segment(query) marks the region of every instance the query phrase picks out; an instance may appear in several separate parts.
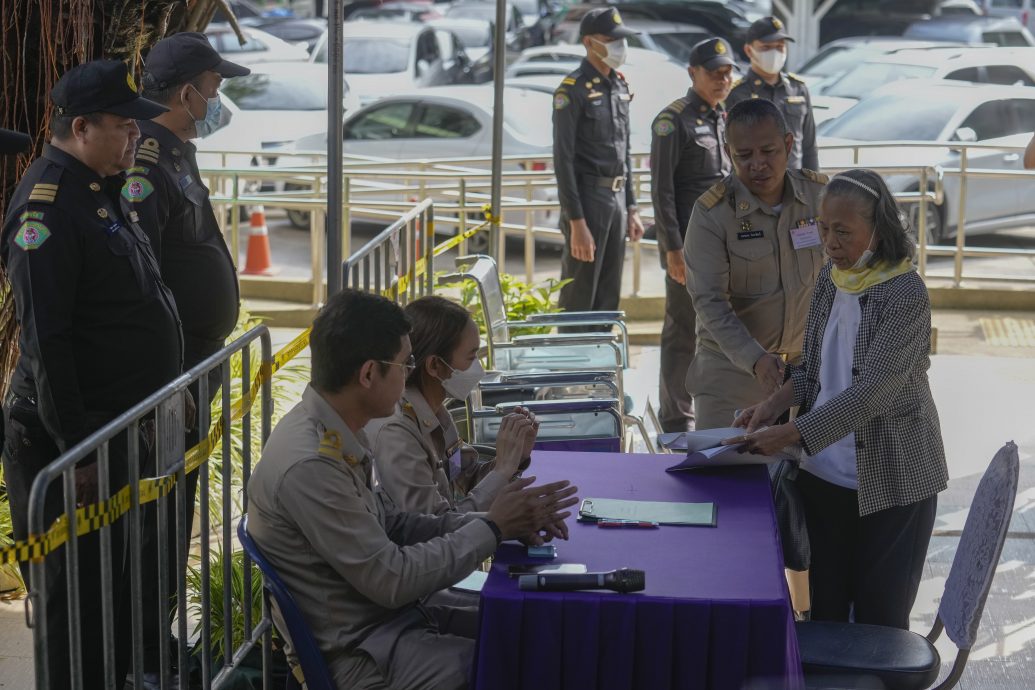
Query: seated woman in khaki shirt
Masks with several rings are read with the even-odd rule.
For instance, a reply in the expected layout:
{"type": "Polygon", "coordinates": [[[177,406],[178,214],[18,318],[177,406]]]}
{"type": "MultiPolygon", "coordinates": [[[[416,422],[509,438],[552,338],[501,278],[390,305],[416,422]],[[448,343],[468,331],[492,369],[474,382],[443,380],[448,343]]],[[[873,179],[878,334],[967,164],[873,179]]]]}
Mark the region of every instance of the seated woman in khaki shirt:
{"type": "Polygon", "coordinates": [[[476,450],[462,441],[445,406],[446,399],[464,400],[485,374],[477,356],[480,340],[478,327],[464,307],[440,297],[430,296],[416,300],[404,308],[413,328],[410,334],[415,364],[396,412],[375,431],[370,430],[378,479],[382,488],[403,511],[430,513],[486,511],[502,487],[528,465],[538,429],[534,415],[523,409],[504,418],[497,440],[497,454],[494,461],[480,461],[476,450]]]}

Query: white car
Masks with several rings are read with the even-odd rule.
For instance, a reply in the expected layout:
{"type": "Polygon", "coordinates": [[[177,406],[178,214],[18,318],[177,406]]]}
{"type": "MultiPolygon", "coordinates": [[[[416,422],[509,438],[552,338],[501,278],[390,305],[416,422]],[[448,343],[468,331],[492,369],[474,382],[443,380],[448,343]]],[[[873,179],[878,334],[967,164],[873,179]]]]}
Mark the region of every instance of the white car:
{"type": "MultiPolygon", "coordinates": [[[[434,28],[414,22],[349,21],[344,23],[344,71],[362,104],[366,105],[382,97],[422,87],[453,84],[464,81],[470,62],[458,40],[444,41],[434,28]]],[[[328,63],[328,38],[325,33],[313,50],[312,61],[316,63],[328,63]]]]}
{"type": "MultiPolygon", "coordinates": [[[[951,142],[973,142],[1006,146],[1025,146],[1035,130],[1035,87],[982,85],[954,81],[909,80],[887,85],[837,118],[818,127],[821,168],[865,167],[869,165],[960,167],[960,152],[951,142]],[[908,142],[945,142],[945,146],[918,147],[902,144],[874,149],[861,149],[858,163],[853,163],[852,150],[821,148],[830,145],[879,141],[908,142]]],[[[1028,178],[997,179],[975,177],[967,180],[966,235],[985,233],[1004,228],[1031,225],[1035,220],[1035,199],[1028,178]]],[[[959,175],[945,174],[943,186],[946,197],[941,205],[928,204],[927,227],[929,242],[940,242],[954,237],[958,226],[959,175]]],[[[1022,170],[1022,154],[1017,151],[979,149],[968,152],[968,169],[1022,170]]],[[[886,179],[893,192],[919,190],[917,175],[892,175],[886,179]]],[[[912,226],[916,228],[917,204],[908,206],[912,226]]]]}
{"type": "Polygon", "coordinates": [[[226,59],[239,64],[251,66],[259,63],[292,61],[303,62],[309,60],[309,55],[305,46],[292,44],[258,29],[247,27],[242,28],[242,32],[246,39],[245,45],[241,44],[237,35],[229,24],[211,24],[204,32],[211,46],[226,59]]]}
{"type": "Polygon", "coordinates": [[[844,72],[865,61],[907,50],[960,47],[964,45],[938,41],[926,41],[906,39],[895,36],[854,36],[835,40],[824,45],[795,73],[804,78],[812,96],[821,95],[826,84],[840,76],[844,72]]]}
{"type": "MultiPolygon", "coordinates": [[[[344,152],[348,155],[413,162],[417,160],[453,157],[489,158],[492,153],[493,88],[489,85],[460,86],[427,88],[387,97],[363,108],[346,120],[344,128],[344,152]]],[[[503,154],[537,157],[552,155],[552,95],[527,89],[506,88],[504,92],[503,154]]],[[[323,133],[298,140],[293,147],[299,150],[327,150],[327,136],[323,133]]],[[[536,212],[536,224],[556,228],[558,212],[554,211],[536,212]]],[[[556,201],[556,189],[539,187],[533,194],[536,199],[556,201]]],[[[509,214],[509,222],[524,223],[524,211],[509,214]]],[[[504,170],[522,170],[521,164],[504,162],[504,170]]],[[[448,201],[456,202],[456,196],[449,196],[448,201]]],[[[479,192],[488,196],[487,189],[479,192]]]]}
{"type": "Polygon", "coordinates": [[[1035,86],[1035,47],[1017,48],[976,47],[961,47],[900,51],[866,61],[844,72],[825,86],[820,94],[813,94],[812,101],[817,124],[839,116],[861,99],[880,87],[895,81],[910,79],[944,79],[979,83],[1009,85],[1016,84],[1027,86],[1035,86]]]}

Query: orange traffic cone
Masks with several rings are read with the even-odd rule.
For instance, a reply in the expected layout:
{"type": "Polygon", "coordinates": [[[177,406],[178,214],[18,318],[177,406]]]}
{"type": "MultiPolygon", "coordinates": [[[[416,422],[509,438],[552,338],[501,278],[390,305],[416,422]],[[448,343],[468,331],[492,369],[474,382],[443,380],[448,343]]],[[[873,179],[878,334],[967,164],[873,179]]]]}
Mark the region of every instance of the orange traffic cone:
{"type": "Polygon", "coordinates": [[[266,224],[264,208],[260,205],[253,208],[250,219],[250,225],[247,250],[246,266],[242,273],[249,275],[273,275],[273,271],[267,225],[266,224]]]}

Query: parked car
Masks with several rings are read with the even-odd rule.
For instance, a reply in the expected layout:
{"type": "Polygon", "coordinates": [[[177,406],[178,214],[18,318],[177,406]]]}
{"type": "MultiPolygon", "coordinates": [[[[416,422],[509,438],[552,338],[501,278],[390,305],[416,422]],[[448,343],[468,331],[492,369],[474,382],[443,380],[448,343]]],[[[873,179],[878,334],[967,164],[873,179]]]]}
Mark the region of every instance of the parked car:
{"type": "MultiPolygon", "coordinates": [[[[879,165],[960,167],[960,153],[952,142],[971,142],[1024,147],[1035,129],[1035,88],[1018,86],[977,85],[954,81],[921,81],[901,81],[882,88],[839,117],[818,127],[820,146],[858,142],[892,141],[945,142],[945,146],[922,148],[899,144],[888,148],[861,150],[858,163],[853,163],[851,151],[819,149],[822,168],[879,165]]],[[[995,179],[974,177],[967,180],[966,213],[967,235],[1032,224],[1035,220],[1035,196],[1027,179],[995,179]]],[[[927,232],[931,241],[940,242],[956,236],[960,187],[958,175],[946,174],[944,178],[945,203],[928,205],[927,232]]],[[[977,149],[968,153],[968,169],[1022,170],[1022,155],[1018,152],[977,149]]],[[[891,175],[887,181],[892,191],[916,191],[920,185],[915,175],[891,175]]],[[[907,207],[915,228],[918,204],[907,207]]]]}
{"type": "Polygon", "coordinates": [[[878,35],[887,36],[902,35],[910,24],[944,16],[960,17],[960,13],[973,16],[973,5],[961,6],[958,0],[838,0],[820,22],[820,46],[843,37],[878,35]]]}
{"type": "Polygon", "coordinates": [[[1012,17],[1016,19],[1030,31],[1035,30],[1035,13],[1033,13],[1033,0],[982,0],[985,14],[997,17],[1012,17]]]}
{"type": "Polygon", "coordinates": [[[903,37],[930,40],[948,40],[971,44],[987,43],[1007,47],[1035,46],[1035,37],[1014,17],[944,17],[910,24],[903,33],[903,37]]]}
{"type": "MultiPolygon", "coordinates": [[[[525,50],[508,68],[506,74],[507,78],[522,76],[551,75],[566,75],[577,67],[585,57],[585,49],[580,45],[551,45],[525,50]]],[[[639,66],[659,66],[666,78],[678,72],[682,79],[688,80],[686,66],[674,61],[665,54],[641,48],[628,48],[626,58],[626,62],[622,67],[622,73],[626,75],[633,90],[640,86],[631,75],[639,66]]],[[[663,88],[672,88],[671,83],[662,83],[663,88]]],[[[641,72],[645,77],[649,77],[648,72],[641,72]]]]}
{"type": "Polygon", "coordinates": [[[394,1],[379,4],[375,6],[360,8],[351,13],[348,18],[350,21],[359,20],[382,20],[423,22],[442,18],[443,14],[439,7],[430,2],[413,2],[394,1]]]}
{"type": "MultiPolygon", "coordinates": [[[[457,39],[446,41],[433,27],[415,23],[391,22],[347,21],[344,25],[344,69],[362,104],[367,104],[381,97],[421,87],[461,83],[469,79],[470,61],[457,39]]],[[[318,63],[327,63],[327,36],[324,35],[314,50],[311,61],[318,63]]]]}
{"type": "Polygon", "coordinates": [[[237,35],[229,24],[210,24],[204,33],[214,49],[227,59],[239,64],[252,65],[264,62],[305,61],[309,59],[308,51],[300,45],[294,45],[261,30],[253,28],[241,28],[246,40],[242,46],[237,35]]]}
{"type": "Polygon", "coordinates": [[[450,33],[456,36],[470,61],[470,83],[482,83],[492,80],[494,55],[492,51],[493,39],[493,24],[485,20],[445,18],[428,22],[429,26],[441,31],[450,33]]]}
{"type": "MultiPolygon", "coordinates": [[[[344,150],[346,154],[383,159],[408,160],[472,157],[487,158],[492,154],[493,89],[489,84],[429,88],[393,95],[365,107],[346,120],[344,127],[344,150]]],[[[503,155],[543,156],[552,154],[552,94],[508,87],[504,91],[503,155]]],[[[325,132],[294,142],[293,148],[300,150],[327,150],[327,136],[325,132]]],[[[537,211],[536,224],[556,227],[558,216],[557,211],[537,211]]],[[[538,187],[533,194],[536,199],[556,201],[556,189],[538,187]]],[[[504,215],[509,222],[524,223],[524,215],[524,211],[504,215]]],[[[504,169],[518,170],[523,169],[518,163],[504,162],[504,169]]],[[[408,200],[409,194],[400,192],[396,200],[408,200]]],[[[391,188],[387,183],[380,188],[391,188]]]]}
{"type": "Polygon", "coordinates": [[[251,25],[293,45],[303,45],[310,53],[319,39],[327,30],[327,23],[325,19],[262,19],[251,25]]]}
{"type": "Polygon", "coordinates": [[[663,53],[675,61],[684,65],[688,64],[690,50],[696,43],[711,37],[710,32],[698,25],[635,18],[628,21],[627,25],[639,34],[628,37],[628,45],[663,53]]]}
{"type": "Polygon", "coordinates": [[[859,100],[885,84],[904,79],[945,79],[977,83],[1035,85],[1035,48],[990,48],[964,47],[954,48],[900,51],[864,62],[826,83],[812,99],[816,121],[820,122],[837,117],[859,100]]]}
{"type": "Polygon", "coordinates": [[[805,79],[813,96],[821,93],[825,83],[860,63],[874,58],[907,50],[952,47],[958,47],[965,44],[939,41],[924,41],[909,39],[898,36],[860,36],[839,39],[825,45],[795,72],[805,79]]]}
{"type": "MultiPolygon", "coordinates": [[[[512,58],[524,50],[535,45],[531,30],[525,24],[521,13],[514,4],[508,2],[506,6],[507,23],[505,27],[506,43],[508,55],[512,58]]],[[[495,2],[472,1],[457,3],[446,10],[446,17],[450,19],[473,19],[487,21],[495,25],[496,13],[496,7],[495,2]]]]}

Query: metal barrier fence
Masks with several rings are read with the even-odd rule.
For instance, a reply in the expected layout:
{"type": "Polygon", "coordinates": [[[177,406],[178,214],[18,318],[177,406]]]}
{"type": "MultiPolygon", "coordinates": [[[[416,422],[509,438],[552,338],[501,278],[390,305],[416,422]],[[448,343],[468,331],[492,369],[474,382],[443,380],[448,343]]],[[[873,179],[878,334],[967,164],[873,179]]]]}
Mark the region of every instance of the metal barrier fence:
{"type": "Polygon", "coordinates": [[[425,199],[399,218],[345,261],[342,266],[342,286],[385,294],[401,304],[433,292],[434,284],[433,260],[434,256],[434,203],[429,199],[425,199]]]}
{"type": "Polygon", "coordinates": [[[186,577],[195,505],[187,481],[197,471],[200,509],[196,560],[200,571],[196,628],[203,688],[221,688],[252,646],[262,644],[264,687],[270,688],[271,618],[264,604],[258,621],[252,621],[252,567],[244,555],[243,584],[239,597],[232,585],[234,523],[247,508],[246,486],[252,465],[253,402],[262,400],[258,422],[261,443],[269,437],[272,412],[271,376],[287,357],[283,353],[274,358],[268,328],[258,326],[108,423],[40,471],[33,484],[29,504],[30,540],[44,547],[32,561],[27,621],[33,632],[37,688],[56,688],[49,676],[52,655],[67,653],[73,689],[83,688],[83,637],[100,626],[104,687],[122,689],[122,659],[127,654],[134,687],[143,687],[144,639],[152,634],[159,644],[161,687],[172,688],[168,639],[172,628],[167,606],[174,592],[179,688],[188,688],[190,617],[186,577]],[[96,455],[98,502],[84,507],[77,480],[77,464],[96,455]],[[188,389],[196,391],[200,444],[185,452],[186,417],[185,400],[188,389]],[[216,482],[221,490],[219,515],[210,516],[211,482],[209,456],[214,450],[222,453],[216,482]],[[83,621],[84,583],[94,590],[99,579],[100,621],[83,621]],[[212,602],[212,537],[220,539],[222,600],[212,602]],[[152,603],[158,610],[145,611],[144,568],[151,567],[156,564],[157,594],[152,603]],[[219,665],[213,655],[212,610],[221,612],[223,627],[219,665]],[[233,622],[236,609],[243,609],[245,639],[235,647],[233,622]],[[100,573],[82,572],[82,559],[99,552],[100,573]],[[218,385],[221,392],[215,423],[211,425],[209,401],[218,385]],[[47,610],[62,603],[62,578],[67,589],[66,614],[47,610]],[[230,390],[237,385],[241,397],[232,403],[230,390]],[[253,363],[254,343],[260,344],[257,361],[253,363]],[[239,355],[239,380],[232,374],[239,355]],[[157,630],[144,627],[151,617],[157,630]],[[50,629],[64,619],[66,627],[50,629]]]}

